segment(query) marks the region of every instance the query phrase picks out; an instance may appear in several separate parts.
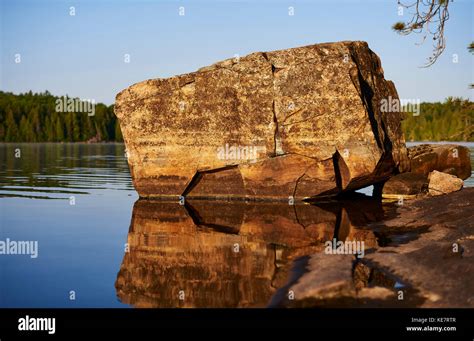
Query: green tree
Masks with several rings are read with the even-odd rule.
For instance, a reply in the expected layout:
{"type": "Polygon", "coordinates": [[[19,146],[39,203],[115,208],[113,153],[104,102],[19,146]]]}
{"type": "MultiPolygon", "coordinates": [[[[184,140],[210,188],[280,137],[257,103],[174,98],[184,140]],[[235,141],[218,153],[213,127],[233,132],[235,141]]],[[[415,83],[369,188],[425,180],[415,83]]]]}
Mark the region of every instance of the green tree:
{"type": "Polygon", "coordinates": [[[115,141],[123,141],[123,138],[119,122],[118,120],[115,120],[115,141]]]}
{"type": "Polygon", "coordinates": [[[58,115],[55,121],[55,141],[60,142],[64,141],[64,126],[60,117],[58,115]]]}
{"type": "Polygon", "coordinates": [[[30,142],[34,142],[35,138],[32,127],[31,126],[26,116],[22,116],[19,127],[19,134],[21,141],[30,142]]]}
{"type": "Polygon", "coordinates": [[[20,139],[18,127],[14,117],[13,112],[9,107],[6,111],[6,119],[5,124],[6,134],[5,141],[8,142],[12,142],[19,141],[20,139]]]}

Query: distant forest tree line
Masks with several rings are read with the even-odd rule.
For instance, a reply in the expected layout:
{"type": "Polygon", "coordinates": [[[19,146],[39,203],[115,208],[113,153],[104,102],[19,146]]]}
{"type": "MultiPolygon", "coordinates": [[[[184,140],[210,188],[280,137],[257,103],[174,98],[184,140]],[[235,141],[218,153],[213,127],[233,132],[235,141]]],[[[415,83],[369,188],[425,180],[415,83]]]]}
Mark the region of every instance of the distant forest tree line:
{"type": "Polygon", "coordinates": [[[432,103],[421,103],[420,108],[420,114],[414,117],[411,113],[406,113],[402,126],[407,141],[465,141],[474,142],[474,102],[465,99],[449,97],[442,103],[438,102],[432,103]]]}
{"type": "Polygon", "coordinates": [[[119,124],[113,111],[113,105],[109,106],[101,103],[95,104],[95,112],[93,117],[86,112],[58,112],[56,109],[58,97],[54,96],[47,91],[43,93],[34,93],[30,92],[18,95],[0,91],[0,141],[7,142],[88,142],[123,141],[119,124]]]}
{"type": "MultiPolygon", "coordinates": [[[[100,103],[95,105],[95,115],[91,116],[83,112],[69,112],[65,113],[56,111],[56,97],[47,92],[41,93],[27,93],[18,95],[0,91],[0,142],[98,142],[113,141],[122,142],[123,140],[119,124],[113,112],[113,105],[109,106],[100,103]]],[[[402,125],[407,141],[474,141],[474,103],[468,100],[449,97],[442,103],[421,103],[420,116],[414,116],[408,112],[402,125]]]]}

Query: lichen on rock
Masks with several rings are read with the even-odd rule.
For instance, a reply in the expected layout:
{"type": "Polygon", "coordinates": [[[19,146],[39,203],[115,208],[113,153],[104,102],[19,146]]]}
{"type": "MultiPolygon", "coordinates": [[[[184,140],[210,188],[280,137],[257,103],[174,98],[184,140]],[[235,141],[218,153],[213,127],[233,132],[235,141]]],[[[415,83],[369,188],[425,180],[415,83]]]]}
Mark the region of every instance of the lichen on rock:
{"type": "Polygon", "coordinates": [[[257,52],[238,59],[229,59],[191,73],[164,79],[148,80],[131,86],[117,95],[115,109],[128,151],[128,159],[134,184],[141,197],[174,197],[237,198],[273,200],[303,199],[336,194],[361,188],[388,179],[392,174],[410,170],[401,124],[402,115],[398,112],[381,112],[379,103],[385,98],[398,98],[394,83],[385,80],[379,58],[364,42],[350,41],[315,45],[270,52],[257,52]]]}

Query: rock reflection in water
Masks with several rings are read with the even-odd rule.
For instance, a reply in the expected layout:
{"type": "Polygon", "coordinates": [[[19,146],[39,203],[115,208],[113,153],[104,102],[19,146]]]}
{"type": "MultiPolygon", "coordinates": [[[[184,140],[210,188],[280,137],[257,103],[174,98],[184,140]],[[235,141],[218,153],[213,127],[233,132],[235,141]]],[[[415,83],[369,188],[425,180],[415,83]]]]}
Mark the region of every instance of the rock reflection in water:
{"type": "Polygon", "coordinates": [[[364,240],[366,249],[376,246],[376,238],[370,230],[355,228],[383,217],[384,213],[381,205],[371,200],[363,200],[358,204],[328,203],[317,206],[306,204],[290,205],[282,203],[264,203],[201,201],[190,201],[184,206],[174,202],[139,200],[134,205],[128,240],[129,251],[125,253],[115,286],[120,301],[136,307],[266,307],[275,293],[287,283],[294,261],[306,255],[324,252],[324,242],[336,238],[340,240],[364,240]]]}

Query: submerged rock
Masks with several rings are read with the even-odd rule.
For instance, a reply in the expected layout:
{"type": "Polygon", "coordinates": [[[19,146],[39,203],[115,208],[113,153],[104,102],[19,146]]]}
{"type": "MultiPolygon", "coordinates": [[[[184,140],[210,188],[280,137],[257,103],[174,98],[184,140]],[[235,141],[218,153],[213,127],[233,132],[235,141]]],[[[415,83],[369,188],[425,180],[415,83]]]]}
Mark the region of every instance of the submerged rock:
{"type": "Polygon", "coordinates": [[[463,180],[468,179],[471,175],[471,169],[470,152],[468,148],[460,145],[450,144],[444,144],[440,145],[436,144],[424,144],[408,148],[408,154],[410,161],[411,172],[427,175],[434,170],[441,172],[452,174],[463,180]]]}
{"type": "Polygon", "coordinates": [[[399,112],[385,112],[380,108],[384,100],[397,101],[398,97],[394,84],[385,80],[379,57],[363,42],[336,42],[269,52],[257,52],[241,58],[226,60],[194,72],[165,79],[148,80],[131,86],[117,95],[115,109],[125,141],[131,173],[135,187],[141,197],[166,197],[222,198],[301,199],[335,194],[364,187],[388,179],[393,173],[409,171],[409,162],[401,127],[401,116],[399,112]]]}
{"type": "Polygon", "coordinates": [[[429,194],[433,196],[441,195],[446,194],[460,190],[463,186],[463,181],[454,175],[436,171],[434,171],[429,174],[429,194]]]}

